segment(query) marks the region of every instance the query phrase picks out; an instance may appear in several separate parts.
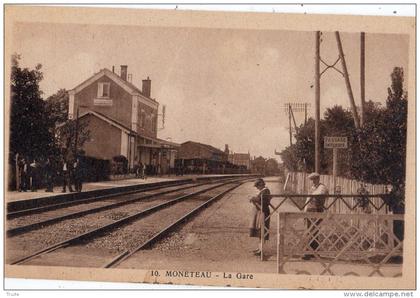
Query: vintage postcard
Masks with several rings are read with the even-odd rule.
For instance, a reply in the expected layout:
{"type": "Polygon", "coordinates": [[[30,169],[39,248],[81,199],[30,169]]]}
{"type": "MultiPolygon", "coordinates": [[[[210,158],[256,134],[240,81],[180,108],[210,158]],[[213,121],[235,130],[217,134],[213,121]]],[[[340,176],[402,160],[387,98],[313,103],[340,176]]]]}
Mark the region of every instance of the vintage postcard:
{"type": "Polygon", "coordinates": [[[19,278],[287,289],[415,289],[415,17],[399,17],[186,11],[110,8],[5,5],[5,193],[4,258],[5,276],[19,278]]]}

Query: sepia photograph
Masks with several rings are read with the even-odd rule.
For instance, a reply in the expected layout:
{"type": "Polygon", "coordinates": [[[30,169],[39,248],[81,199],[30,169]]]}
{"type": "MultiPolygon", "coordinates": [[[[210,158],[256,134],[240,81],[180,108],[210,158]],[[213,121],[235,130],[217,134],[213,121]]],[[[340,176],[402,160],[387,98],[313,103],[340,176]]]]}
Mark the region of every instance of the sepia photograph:
{"type": "Polygon", "coordinates": [[[139,9],[5,5],[5,39],[4,264],[6,277],[20,278],[288,289],[415,289],[415,17],[397,17],[153,10],[139,9]]]}

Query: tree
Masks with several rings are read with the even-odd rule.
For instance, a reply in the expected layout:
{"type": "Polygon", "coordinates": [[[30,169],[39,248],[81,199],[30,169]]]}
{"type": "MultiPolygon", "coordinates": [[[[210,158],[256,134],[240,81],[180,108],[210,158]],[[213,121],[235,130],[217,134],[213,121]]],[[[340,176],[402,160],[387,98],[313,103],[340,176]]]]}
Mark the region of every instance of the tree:
{"type": "Polygon", "coordinates": [[[284,165],[287,170],[291,171],[302,171],[302,170],[299,166],[299,160],[298,153],[297,144],[292,144],[292,145],[285,148],[280,154],[284,165]]]}
{"type": "Polygon", "coordinates": [[[30,159],[35,158],[44,158],[50,154],[52,149],[52,141],[53,137],[49,129],[49,125],[48,114],[45,113],[45,103],[42,98],[42,92],[40,89],[39,84],[43,77],[41,70],[42,66],[41,64],[36,65],[35,69],[21,68],[19,64],[20,56],[16,54],[12,56],[11,87],[11,103],[10,126],[10,153],[11,157],[18,153],[30,159]]]}
{"type": "Polygon", "coordinates": [[[51,126],[54,127],[62,124],[67,121],[68,117],[69,97],[68,93],[66,89],[59,89],[56,93],[50,96],[46,100],[45,109],[49,116],[49,120],[51,121],[51,126]]]}
{"type": "Polygon", "coordinates": [[[88,129],[89,124],[87,120],[81,119],[79,121],[75,120],[68,120],[60,125],[57,129],[57,133],[55,138],[55,142],[56,146],[60,149],[61,153],[66,159],[70,160],[75,158],[75,155],[82,154],[82,147],[84,143],[88,140],[90,136],[90,132],[88,129]],[[76,137],[77,135],[77,144],[76,141],[76,137]],[[76,130],[78,133],[76,134],[76,130]]]}
{"type": "Polygon", "coordinates": [[[384,171],[388,182],[394,185],[405,184],[406,152],[407,128],[407,114],[408,100],[407,92],[403,90],[404,76],[403,68],[399,67],[395,67],[391,75],[391,86],[388,90],[387,107],[384,116],[384,120],[387,125],[384,130],[384,139],[389,148],[385,152],[385,158],[386,162],[384,171]]]}
{"type": "Polygon", "coordinates": [[[59,152],[68,159],[73,159],[75,154],[80,153],[82,145],[89,139],[88,122],[85,120],[76,121],[78,120],[68,120],[69,100],[68,92],[64,89],[59,89],[56,93],[47,98],[46,103],[46,110],[49,116],[50,126],[54,136],[55,136],[54,141],[55,146],[59,152]],[[77,134],[77,151],[76,148],[76,136],[77,134]],[[79,132],[76,134],[76,130],[79,132]]]}
{"type": "MultiPolygon", "coordinates": [[[[280,153],[287,169],[294,171],[300,171],[311,172],[315,170],[315,156],[314,152],[315,144],[315,123],[314,119],[309,118],[306,124],[302,124],[297,130],[295,135],[296,143],[288,147],[280,153]]],[[[332,108],[327,109],[324,114],[324,118],[320,123],[321,146],[320,151],[321,160],[320,162],[320,166],[321,173],[332,173],[332,153],[329,152],[329,149],[324,149],[322,145],[323,137],[326,136],[348,136],[350,128],[354,127],[352,115],[349,111],[344,110],[341,106],[335,106],[332,108]]],[[[348,157],[340,151],[340,161],[347,163],[348,157]]],[[[344,170],[343,166],[340,170],[344,170]]]]}
{"type": "Polygon", "coordinates": [[[266,165],[266,175],[278,175],[280,172],[279,164],[276,159],[272,158],[268,158],[265,163],[266,165]]]}
{"type": "Polygon", "coordinates": [[[407,93],[403,90],[404,74],[403,69],[396,66],[391,74],[391,86],[388,90],[388,96],[385,109],[371,103],[367,111],[367,122],[361,133],[360,152],[356,156],[354,165],[358,178],[365,181],[373,183],[388,183],[394,185],[405,184],[406,149],[407,109],[407,93]]]}

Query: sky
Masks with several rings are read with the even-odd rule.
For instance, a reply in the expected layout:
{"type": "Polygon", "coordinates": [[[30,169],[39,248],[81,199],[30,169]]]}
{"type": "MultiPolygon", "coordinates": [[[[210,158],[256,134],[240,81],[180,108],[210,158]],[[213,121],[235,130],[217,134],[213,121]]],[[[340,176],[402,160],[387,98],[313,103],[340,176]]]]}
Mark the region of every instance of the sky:
{"type": "MultiPolygon", "coordinates": [[[[114,69],[119,73],[120,65],[128,65],[128,73],[133,75],[132,82],[141,89],[141,81],[149,76],[152,81],[152,95],[161,105],[166,105],[165,127],[158,131],[158,137],[180,143],[190,140],[209,144],[221,149],[227,144],[234,152],[249,152],[254,156],[275,157],[274,150],[280,151],[289,145],[288,118],[283,108],[287,102],[310,103],[309,116],[313,116],[315,95],[314,80],[315,32],[292,31],[146,27],[129,26],[21,23],[14,26],[12,51],[22,55],[21,66],[33,68],[36,64],[41,63],[44,76],[41,86],[45,98],[62,88],[71,89],[103,68],[114,69]]],[[[408,60],[408,35],[366,34],[366,99],[385,104],[391,73],[394,67],[403,67],[407,74],[408,60]]],[[[321,77],[321,115],[329,107],[340,105],[347,108],[349,104],[344,78],[335,70],[329,70],[321,77]]],[[[360,103],[360,33],[340,33],[356,105],[360,103]]],[[[339,57],[334,32],[323,32],[321,46],[321,57],[328,63],[333,63],[339,57]]],[[[302,113],[296,113],[297,125],[302,124],[304,117],[302,113]]]]}

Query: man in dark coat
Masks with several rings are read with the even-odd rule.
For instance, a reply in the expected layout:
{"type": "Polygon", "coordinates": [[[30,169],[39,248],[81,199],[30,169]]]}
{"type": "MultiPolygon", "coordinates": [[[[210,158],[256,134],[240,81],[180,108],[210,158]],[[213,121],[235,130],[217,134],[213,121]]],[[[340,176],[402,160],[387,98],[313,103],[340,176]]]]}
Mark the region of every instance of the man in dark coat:
{"type": "Polygon", "coordinates": [[[77,157],[73,165],[73,176],[75,188],[76,193],[77,192],[81,192],[82,190],[82,186],[84,173],[84,169],[80,159],[81,158],[77,157]]]}
{"type": "Polygon", "coordinates": [[[46,192],[53,192],[53,186],[54,172],[51,160],[50,158],[47,158],[46,162],[44,166],[44,170],[46,186],[46,192]]]}
{"type": "MultiPolygon", "coordinates": [[[[397,185],[393,186],[390,196],[389,206],[393,214],[405,214],[405,202],[404,195],[405,197],[404,190],[404,184],[399,184],[401,185],[397,185]]],[[[404,237],[404,221],[398,220],[394,220],[393,223],[393,232],[396,237],[399,241],[403,241],[404,237]]]]}
{"type": "Polygon", "coordinates": [[[73,191],[70,180],[70,173],[71,169],[69,164],[64,157],[62,160],[60,166],[61,175],[63,184],[63,188],[62,192],[65,193],[66,191],[66,187],[68,186],[69,191],[72,192],[74,192],[73,191]]]}
{"type": "Polygon", "coordinates": [[[28,165],[25,159],[26,158],[21,158],[18,163],[18,167],[19,171],[20,179],[19,191],[27,191],[28,183],[27,185],[28,175],[28,165]]]}

